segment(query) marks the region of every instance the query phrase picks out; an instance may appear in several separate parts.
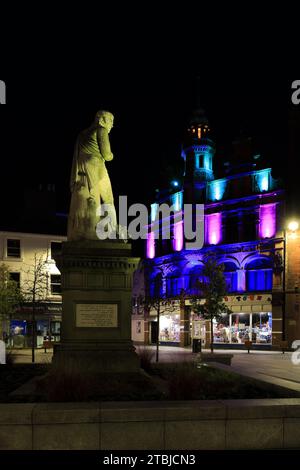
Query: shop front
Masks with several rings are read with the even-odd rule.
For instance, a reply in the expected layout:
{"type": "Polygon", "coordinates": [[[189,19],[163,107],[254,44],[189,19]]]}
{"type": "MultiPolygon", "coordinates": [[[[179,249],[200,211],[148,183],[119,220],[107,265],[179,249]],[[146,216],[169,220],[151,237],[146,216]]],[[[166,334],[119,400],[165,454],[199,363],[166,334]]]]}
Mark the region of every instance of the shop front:
{"type": "Polygon", "coordinates": [[[141,337],[140,331],[143,331],[143,341],[150,344],[156,344],[158,337],[160,345],[173,346],[181,346],[182,341],[184,326],[183,318],[181,318],[180,302],[176,300],[166,307],[162,302],[160,309],[159,320],[158,322],[158,313],[155,308],[151,308],[147,319],[147,323],[141,328],[139,324],[141,319],[140,319],[135,315],[132,320],[132,336],[133,340],[137,341],[137,332],[139,332],[139,337],[141,337]]]}
{"type": "MultiPolygon", "coordinates": [[[[259,295],[248,295],[226,296],[224,301],[232,312],[231,314],[224,314],[218,320],[213,319],[213,341],[215,347],[235,348],[244,347],[246,341],[251,341],[254,347],[264,349],[272,346],[273,323],[272,304],[272,298],[271,294],[263,294],[259,295]]],[[[204,342],[203,338],[205,337],[206,347],[209,347],[210,341],[210,324],[209,320],[203,320],[192,313],[191,320],[192,338],[200,338],[204,342]]]]}
{"type": "Polygon", "coordinates": [[[161,315],[159,325],[159,340],[161,344],[172,344],[180,345],[180,313],[175,314],[161,315]]]}
{"type": "Polygon", "coordinates": [[[266,345],[272,345],[272,312],[266,312],[248,313],[240,312],[235,314],[225,315],[218,321],[214,320],[213,324],[214,342],[216,344],[243,344],[247,341],[252,341],[253,344],[266,345]]]}
{"type": "MultiPolygon", "coordinates": [[[[32,307],[29,305],[24,305],[16,313],[13,318],[7,321],[3,336],[8,346],[15,348],[28,348],[32,347],[33,328],[32,311],[32,307]]],[[[45,304],[36,309],[34,325],[35,335],[35,347],[42,348],[44,340],[49,340],[57,342],[60,341],[61,311],[61,304],[54,305],[50,303],[50,309],[48,304],[45,304]]]]}
{"type": "Polygon", "coordinates": [[[180,312],[176,310],[176,313],[165,314],[161,314],[159,318],[159,323],[157,320],[157,316],[151,316],[149,323],[149,344],[156,344],[158,336],[160,345],[179,346],[180,344],[180,312]]]}
{"type": "MultiPolygon", "coordinates": [[[[15,319],[10,321],[10,326],[9,333],[5,335],[6,337],[7,343],[10,347],[17,348],[27,348],[32,347],[32,320],[28,319],[15,319]]],[[[36,339],[35,343],[35,347],[42,348],[44,340],[50,340],[56,342],[60,341],[60,329],[61,321],[48,318],[46,319],[37,319],[35,322],[35,335],[36,339]]]]}

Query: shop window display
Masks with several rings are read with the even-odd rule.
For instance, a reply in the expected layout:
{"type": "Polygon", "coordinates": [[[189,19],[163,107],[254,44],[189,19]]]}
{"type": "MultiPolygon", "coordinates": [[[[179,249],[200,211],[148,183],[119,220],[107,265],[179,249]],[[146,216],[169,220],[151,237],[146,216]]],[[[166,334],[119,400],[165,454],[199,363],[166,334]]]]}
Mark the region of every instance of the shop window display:
{"type": "Polygon", "coordinates": [[[214,342],[215,343],[229,343],[230,341],[229,315],[224,315],[218,322],[214,320],[213,322],[214,342]]]}
{"type": "Polygon", "coordinates": [[[174,342],[179,343],[180,341],[180,317],[179,313],[174,315],[162,315],[160,318],[160,323],[159,340],[162,342],[174,342]]]}
{"type": "Polygon", "coordinates": [[[61,321],[53,321],[51,322],[50,323],[50,331],[51,335],[54,339],[54,341],[60,341],[61,321]]]}
{"type": "Polygon", "coordinates": [[[23,348],[25,345],[25,336],[27,333],[27,323],[26,321],[18,320],[12,320],[10,323],[10,338],[9,345],[10,345],[16,348],[23,348]]]}
{"type": "Polygon", "coordinates": [[[251,340],[250,335],[250,315],[248,314],[240,313],[238,314],[233,314],[232,316],[231,329],[231,343],[236,343],[238,344],[245,343],[245,341],[251,340]]]}
{"type": "Polygon", "coordinates": [[[44,340],[49,339],[50,339],[49,328],[49,324],[48,320],[38,320],[36,323],[36,344],[38,348],[43,346],[43,344],[44,340]]]}
{"type": "Polygon", "coordinates": [[[256,344],[272,344],[272,313],[261,312],[252,314],[242,313],[228,315],[224,315],[218,322],[214,320],[213,324],[214,338],[214,343],[220,343],[243,344],[249,340],[256,344]]]}
{"type": "Polygon", "coordinates": [[[271,344],[272,340],[272,313],[259,313],[252,315],[252,339],[253,343],[262,344],[271,344]]]}

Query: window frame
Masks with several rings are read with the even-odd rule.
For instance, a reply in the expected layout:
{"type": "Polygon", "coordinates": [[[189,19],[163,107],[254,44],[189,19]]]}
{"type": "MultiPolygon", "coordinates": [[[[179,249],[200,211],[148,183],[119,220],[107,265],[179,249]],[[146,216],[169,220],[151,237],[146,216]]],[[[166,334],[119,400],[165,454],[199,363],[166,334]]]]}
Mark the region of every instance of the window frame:
{"type": "Polygon", "coordinates": [[[61,288],[62,284],[61,279],[61,274],[50,274],[50,292],[51,296],[61,296],[62,294],[61,288]],[[60,292],[53,292],[52,286],[58,286],[56,285],[60,285],[60,292]],[[52,282],[52,278],[53,276],[60,277],[60,283],[56,282],[52,282]]]}
{"type": "Polygon", "coordinates": [[[22,245],[21,238],[13,237],[6,237],[5,250],[5,258],[11,260],[21,260],[22,258],[22,245]],[[10,240],[15,241],[19,241],[19,256],[12,256],[8,254],[8,243],[10,240]]]}
{"type": "Polygon", "coordinates": [[[273,269],[271,268],[263,268],[259,269],[250,269],[246,271],[246,288],[247,292],[254,292],[271,291],[273,287],[273,269]],[[263,288],[259,288],[258,284],[259,282],[259,274],[263,274],[264,279],[263,282],[263,288]],[[254,289],[250,289],[250,284],[249,280],[250,272],[254,278],[254,281],[252,281],[254,285],[254,289]],[[271,285],[268,289],[268,281],[271,281],[271,285]]]}
{"type": "Polygon", "coordinates": [[[19,271],[9,271],[9,274],[10,280],[16,282],[18,289],[20,289],[21,285],[21,272],[19,271]],[[20,280],[16,281],[15,280],[11,278],[11,274],[12,275],[14,274],[18,274],[19,275],[19,279],[20,280]]]}

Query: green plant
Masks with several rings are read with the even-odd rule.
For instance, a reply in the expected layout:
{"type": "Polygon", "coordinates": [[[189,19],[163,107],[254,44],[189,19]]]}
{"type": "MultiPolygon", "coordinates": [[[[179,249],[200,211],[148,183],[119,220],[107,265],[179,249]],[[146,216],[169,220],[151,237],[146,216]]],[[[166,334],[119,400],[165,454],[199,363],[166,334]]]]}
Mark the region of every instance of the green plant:
{"type": "Polygon", "coordinates": [[[9,321],[11,317],[14,313],[16,309],[23,301],[23,297],[18,286],[16,282],[11,279],[11,275],[8,266],[2,263],[0,265],[0,340],[3,336],[3,333],[7,334],[9,331],[9,321]],[[6,324],[6,328],[2,329],[5,324],[6,324]]]}

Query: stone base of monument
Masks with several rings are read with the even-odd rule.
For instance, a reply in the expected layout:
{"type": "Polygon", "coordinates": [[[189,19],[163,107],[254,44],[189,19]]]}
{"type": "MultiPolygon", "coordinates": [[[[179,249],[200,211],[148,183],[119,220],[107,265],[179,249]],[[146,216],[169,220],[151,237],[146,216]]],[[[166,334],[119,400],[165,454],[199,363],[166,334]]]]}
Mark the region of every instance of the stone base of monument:
{"type": "Polygon", "coordinates": [[[119,373],[124,372],[131,373],[139,371],[139,360],[131,339],[131,308],[132,275],[140,259],[131,256],[131,245],[118,240],[108,241],[82,241],[66,242],[62,244],[62,253],[56,260],[62,276],[62,319],[61,342],[54,347],[53,363],[55,368],[67,371],[75,368],[93,372],[106,373],[119,373]]]}
{"type": "Polygon", "coordinates": [[[68,371],[82,369],[87,373],[121,373],[125,372],[127,373],[138,372],[140,367],[139,359],[134,349],[130,343],[124,343],[120,344],[112,343],[74,343],[64,343],[55,345],[53,363],[59,370],[65,369],[68,371]]]}

